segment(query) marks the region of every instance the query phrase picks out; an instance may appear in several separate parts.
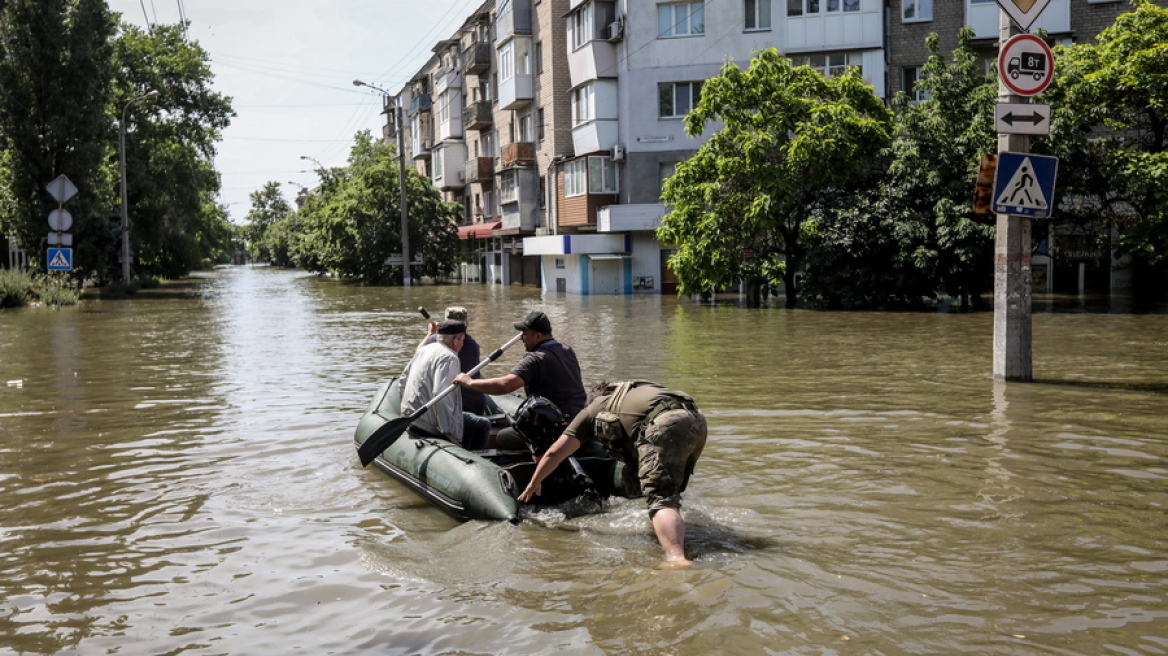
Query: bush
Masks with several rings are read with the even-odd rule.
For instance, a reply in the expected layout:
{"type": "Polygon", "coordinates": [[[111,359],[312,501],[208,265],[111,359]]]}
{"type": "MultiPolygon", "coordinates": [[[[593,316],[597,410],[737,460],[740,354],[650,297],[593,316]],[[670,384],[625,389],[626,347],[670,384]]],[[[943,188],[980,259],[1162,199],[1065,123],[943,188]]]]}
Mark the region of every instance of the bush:
{"type": "Polygon", "coordinates": [[[0,307],[21,307],[27,305],[34,297],[34,284],[31,276],[19,269],[0,269],[0,307]]]}
{"type": "Polygon", "coordinates": [[[59,280],[43,274],[35,275],[21,269],[0,269],[0,307],[22,307],[38,301],[46,305],[54,304],[67,305],[76,304],[80,298],[80,291],[68,277],[59,280]]]}

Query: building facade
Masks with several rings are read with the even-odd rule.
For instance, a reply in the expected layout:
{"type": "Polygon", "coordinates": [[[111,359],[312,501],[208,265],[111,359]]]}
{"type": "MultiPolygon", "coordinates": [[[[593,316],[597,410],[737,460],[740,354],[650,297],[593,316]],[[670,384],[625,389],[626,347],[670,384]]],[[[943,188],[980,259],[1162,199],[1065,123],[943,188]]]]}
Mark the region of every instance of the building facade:
{"type": "MultiPolygon", "coordinates": [[[[665,0],[489,0],[478,7],[454,36],[435,45],[433,56],[396,98],[407,109],[407,151],[417,166],[449,200],[461,203],[465,213],[459,231],[465,245],[459,278],[465,282],[536,285],[552,291],[585,294],[673,293],[677,282],[666,263],[671,253],[654,235],[666,211],[660,200],[663,181],[702,145],[715,126],[701,136],[686,135],[682,119],[699,99],[702,84],[729,62],[746,67],[754,51],[776,47],[794,61],[832,75],[857,67],[879,97],[890,99],[896,92],[921,93],[914,85],[929,54],[924,44],[928,33],[939,34],[942,54],[953,51],[961,26],[973,27],[975,48],[984,52],[988,70],[996,58],[1000,10],[993,0],[665,0]]],[[[1118,0],[1052,0],[1030,31],[1044,29],[1053,42],[1071,44],[1092,38],[1131,6],[1118,0]]],[[[1046,280],[1056,278],[1053,260],[1046,280]]]]}

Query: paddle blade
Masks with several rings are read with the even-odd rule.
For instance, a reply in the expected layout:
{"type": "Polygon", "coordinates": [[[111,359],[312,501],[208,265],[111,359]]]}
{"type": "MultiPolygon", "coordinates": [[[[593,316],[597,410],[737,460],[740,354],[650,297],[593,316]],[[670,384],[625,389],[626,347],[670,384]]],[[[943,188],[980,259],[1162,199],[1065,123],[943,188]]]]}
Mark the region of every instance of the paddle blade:
{"type": "Polygon", "coordinates": [[[391,445],[406,431],[416,417],[408,416],[390,421],[376,429],[361,445],[358,449],[358,454],[362,467],[366,466],[391,445]]]}

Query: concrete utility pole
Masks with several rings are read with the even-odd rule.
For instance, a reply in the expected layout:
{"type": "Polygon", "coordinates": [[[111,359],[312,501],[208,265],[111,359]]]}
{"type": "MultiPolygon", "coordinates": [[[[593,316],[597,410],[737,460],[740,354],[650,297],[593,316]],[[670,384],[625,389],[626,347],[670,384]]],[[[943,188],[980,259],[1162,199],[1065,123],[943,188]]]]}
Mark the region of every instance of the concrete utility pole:
{"type": "MultiPolygon", "coordinates": [[[[1032,325],[1031,222],[1029,217],[997,213],[994,258],[994,301],[993,378],[999,380],[1032,381],[1032,325]]],[[[998,134],[998,152],[1029,152],[1030,142],[1028,135],[998,134]]],[[[1014,35],[1021,33],[1006,12],[1000,13],[999,49],[1014,35]]],[[[999,81],[999,103],[1018,103],[1029,102],[1026,97],[1012,93],[1003,81],[999,81]]]]}

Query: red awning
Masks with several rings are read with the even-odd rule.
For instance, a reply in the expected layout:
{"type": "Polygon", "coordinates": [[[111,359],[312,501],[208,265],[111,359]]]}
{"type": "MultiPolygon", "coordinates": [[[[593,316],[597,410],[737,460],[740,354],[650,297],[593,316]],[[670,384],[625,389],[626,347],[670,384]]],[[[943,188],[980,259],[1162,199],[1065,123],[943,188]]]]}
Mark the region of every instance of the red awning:
{"type": "Polygon", "coordinates": [[[480,238],[489,237],[491,232],[501,227],[501,221],[487,223],[458,227],[459,239],[480,238]]]}

